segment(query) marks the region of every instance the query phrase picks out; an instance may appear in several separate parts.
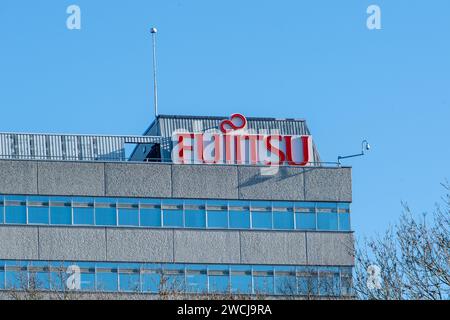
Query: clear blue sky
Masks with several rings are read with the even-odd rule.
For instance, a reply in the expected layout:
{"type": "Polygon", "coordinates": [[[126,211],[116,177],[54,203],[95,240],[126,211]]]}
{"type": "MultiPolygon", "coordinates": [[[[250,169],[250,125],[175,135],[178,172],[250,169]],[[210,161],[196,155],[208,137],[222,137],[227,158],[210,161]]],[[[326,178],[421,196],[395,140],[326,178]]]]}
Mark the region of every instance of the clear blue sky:
{"type": "Polygon", "coordinates": [[[359,236],[370,235],[396,221],[401,211],[401,201],[408,201],[416,212],[431,210],[443,191],[439,184],[449,177],[450,147],[450,0],[401,0],[389,1],[344,0],[275,1],[145,0],[122,1],[90,0],[1,0],[0,8],[0,131],[54,132],[114,134],[141,134],[153,119],[152,111],[150,26],[158,27],[160,113],[169,114],[222,115],[238,112],[251,116],[295,117],[307,120],[323,160],[334,161],[339,154],[359,152],[361,139],[368,138],[373,148],[368,156],[344,162],[353,166],[353,227],[359,236]],[[371,4],[378,4],[382,11],[382,31],[366,29],[366,9],[371,4]],[[82,12],[81,30],[67,30],[66,25],[66,8],[71,4],[79,5],[82,12]]]}

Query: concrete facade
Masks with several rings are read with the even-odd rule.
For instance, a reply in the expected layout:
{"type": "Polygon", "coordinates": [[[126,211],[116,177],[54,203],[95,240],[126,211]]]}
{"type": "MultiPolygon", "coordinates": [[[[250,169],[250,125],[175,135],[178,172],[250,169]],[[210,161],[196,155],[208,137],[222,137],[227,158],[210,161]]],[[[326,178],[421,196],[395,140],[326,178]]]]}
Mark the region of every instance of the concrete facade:
{"type": "MultiPolygon", "coordinates": [[[[354,265],[353,250],[353,233],[337,231],[267,230],[154,228],[72,226],[0,225],[0,260],[21,260],[98,262],[204,264],[318,266],[350,267],[354,265]]],[[[179,165],[168,163],[109,162],[22,160],[0,160],[0,195],[13,195],[76,196],[137,198],[259,200],[275,201],[352,202],[351,167],[280,167],[274,169],[260,166],[212,165],[179,165]]]]}
{"type": "Polygon", "coordinates": [[[0,160],[0,194],[83,196],[150,197],[207,199],[205,198],[239,200],[263,200],[331,201],[352,202],[351,177],[351,168],[323,168],[319,167],[307,168],[280,167],[276,175],[261,175],[261,166],[193,165],[179,165],[167,163],[112,163],[5,160],[0,160]]]}
{"type": "Polygon", "coordinates": [[[280,231],[224,230],[150,229],[81,227],[0,226],[0,259],[19,260],[92,261],[121,262],[188,263],[258,264],[287,265],[320,265],[349,266],[353,265],[351,250],[353,244],[352,233],[280,231]]]}

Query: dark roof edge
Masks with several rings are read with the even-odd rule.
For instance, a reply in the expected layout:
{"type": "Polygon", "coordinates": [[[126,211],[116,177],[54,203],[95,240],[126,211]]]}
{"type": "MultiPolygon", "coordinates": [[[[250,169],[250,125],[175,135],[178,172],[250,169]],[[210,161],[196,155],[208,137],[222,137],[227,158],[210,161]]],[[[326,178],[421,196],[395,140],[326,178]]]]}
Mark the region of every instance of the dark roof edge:
{"type": "MultiPolygon", "coordinates": [[[[161,118],[188,119],[207,119],[218,120],[227,119],[230,117],[228,116],[205,116],[185,115],[158,115],[157,118],[161,118]]],[[[288,121],[303,122],[307,121],[305,119],[285,118],[284,119],[280,118],[266,117],[246,117],[247,119],[252,120],[256,120],[277,121],[288,121]]]]}

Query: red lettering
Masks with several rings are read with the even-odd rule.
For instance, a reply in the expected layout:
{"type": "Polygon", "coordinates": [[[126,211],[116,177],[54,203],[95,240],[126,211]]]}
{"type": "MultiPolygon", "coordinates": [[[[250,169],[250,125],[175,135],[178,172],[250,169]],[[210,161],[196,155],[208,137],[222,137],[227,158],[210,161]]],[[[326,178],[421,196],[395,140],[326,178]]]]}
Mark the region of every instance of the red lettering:
{"type": "Polygon", "coordinates": [[[267,150],[271,153],[275,154],[278,157],[279,161],[277,162],[265,161],[266,166],[267,165],[281,165],[285,160],[285,155],[283,151],[276,147],[271,144],[271,142],[272,138],[273,138],[281,142],[283,139],[281,135],[268,135],[266,139],[266,144],[267,150]]]}
{"type": "Polygon", "coordinates": [[[220,160],[221,153],[220,150],[220,141],[221,135],[217,134],[213,134],[212,136],[214,139],[214,159],[213,161],[209,161],[204,158],[204,154],[202,159],[205,164],[211,164],[218,163],[220,160]]]}
{"type": "Polygon", "coordinates": [[[178,153],[179,161],[180,159],[181,163],[185,163],[184,156],[184,151],[192,151],[193,149],[192,145],[188,146],[184,145],[184,138],[193,139],[194,135],[195,134],[187,133],[179,133],[178,142],[178,149],[179,147],[178,153]]]}
{"type": "Polygon", "coordinates": [[[249,148],[250,154],[250,160],[251,164],[257,164],[258,160],[257,147],[257,143],[260,137],[259,135],[245,135],[243,136],[245,140],[249,140],[250,144],[249,148]]]}
{"type": "Polygon", "coordinates": [[[303,150],[303,161],[299,162],[298,163],[293,160],[292,149],[292,136],[285,136],[286,150],[286,154],[287,160],[289,165],[298,166],[304,166],[308,164],[309,162],[309,136],[302,136],[300,137],[302,142],[303,150]]]}

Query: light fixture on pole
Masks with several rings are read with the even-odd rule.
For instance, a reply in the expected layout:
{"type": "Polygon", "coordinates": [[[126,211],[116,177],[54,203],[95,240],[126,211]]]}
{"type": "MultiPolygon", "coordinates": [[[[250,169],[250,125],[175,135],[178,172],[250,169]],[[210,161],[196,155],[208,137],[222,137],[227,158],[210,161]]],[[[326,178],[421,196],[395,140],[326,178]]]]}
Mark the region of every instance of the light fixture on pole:
{"type": "Polygon", "coordinates": [[[157,67],[156,58],[156,35],[158,30],[157,29],[153,27],[150,31],[152,35],[153,57],[153,72],[154,92],[154,111],[155,119],[158,115],[158,101],[157,82],[157,72],[156,65],[157,67]]]}
{"type": "Polygon", "coordinates": [[[338,164],[341,164],[340,160],[348,158],[356,157],[365,155],[365,151],[369,151],[371,147],[367,140],[363,140],[361,144],[361,153],[357,154],[350,155],[346,156],[338,156],[338,164]]]}

